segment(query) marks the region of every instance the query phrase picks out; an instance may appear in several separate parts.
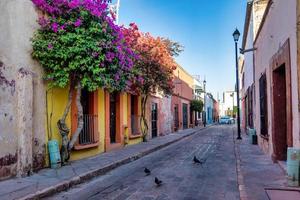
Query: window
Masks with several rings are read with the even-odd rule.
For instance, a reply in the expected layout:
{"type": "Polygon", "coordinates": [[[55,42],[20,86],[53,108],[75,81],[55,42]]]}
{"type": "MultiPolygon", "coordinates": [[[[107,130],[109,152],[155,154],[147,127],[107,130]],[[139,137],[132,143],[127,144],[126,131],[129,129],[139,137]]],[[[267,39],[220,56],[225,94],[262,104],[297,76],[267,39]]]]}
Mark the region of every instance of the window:
{"type": "MultiPolygon", "coordinates": [[[[83,122],[84,122],[82,130],[79,135],[78,141],[77,142],[74,148],[77,150],[93,147],[97,146],[98,144],[99,137],[98,128],[98,93],[97,91],[93,92],[89,92],[85,89],[82,89],[81,93],[81,97],[80,101],[81,101],[83,112],[83,122]]],[[[78,116],[75,95],[73,95],[72,104],[72,111],[71,109],[72,116],[72,132],[74,132],[77,128],[77,118],[78,116]]],[[[75,90],[74,93],[76,92],[75,90]]]]}
{"type": "Polygon", "coordinates": [[[130,116],[131,134],[135,136],[138,135],[140,135],[139,120],[140,120],[139,111],[139,97],[135,95],[130,95],[130,116]]]}
{"type": "Polygon", "coordinates": [[[268,118],[267,101],[267,85],[266,74],[263,74],[260,79],[259,81],[259,85],[260,105],[260,134],[264,136],[268,136],[268,118]]]}
{"type": "Polygon", "coordinates": [[[248,113],[247,125],[251,128],[253,128],[253,95],[254,89],[253,91],[253,86],[251,86],[247,91],[247,115],[248,113]]]}

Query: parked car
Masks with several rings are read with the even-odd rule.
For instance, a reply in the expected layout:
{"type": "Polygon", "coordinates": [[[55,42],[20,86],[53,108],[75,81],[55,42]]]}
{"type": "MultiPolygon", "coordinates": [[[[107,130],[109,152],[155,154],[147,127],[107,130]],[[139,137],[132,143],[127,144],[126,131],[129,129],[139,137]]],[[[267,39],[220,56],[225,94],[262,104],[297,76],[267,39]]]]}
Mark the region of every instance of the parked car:
{"type": "Polygon", "coordinates": [[[230,120],[230,124],[235,124],[235,118],[232,118],[231,116],[230,120]]]}
{"type": "Polygon", "coordinates": [[[222,124],[231,124],[231,120],[229,116],[224,116],[220,118],[219,123],[222,124]]]}

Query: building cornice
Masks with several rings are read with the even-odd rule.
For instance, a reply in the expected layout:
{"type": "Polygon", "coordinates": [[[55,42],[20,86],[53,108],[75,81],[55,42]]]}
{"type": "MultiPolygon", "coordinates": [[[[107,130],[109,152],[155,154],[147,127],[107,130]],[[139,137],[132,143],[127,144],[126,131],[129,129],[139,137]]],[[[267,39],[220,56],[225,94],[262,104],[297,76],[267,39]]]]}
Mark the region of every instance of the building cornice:
{"type": "Polygon", "coordinates": [[[253,2],[249,2],[248,4],[247,2],[247,6],[245,20],[243,35],[242,48],[243,49],[245,49],[247,39],[248,35],[249,28],[252,12],[253,2]]]}

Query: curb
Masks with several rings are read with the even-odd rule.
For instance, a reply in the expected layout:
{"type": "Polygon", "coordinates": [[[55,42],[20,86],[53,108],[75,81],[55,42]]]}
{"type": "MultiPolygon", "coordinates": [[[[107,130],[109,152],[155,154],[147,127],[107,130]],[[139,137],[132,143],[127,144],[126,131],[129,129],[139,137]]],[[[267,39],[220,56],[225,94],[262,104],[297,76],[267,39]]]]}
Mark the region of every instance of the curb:
{"type": "Polygon", "coordinates": [[[104,174],[116,168],[129,163],[137,160],[145,156],[162,149],[168,146],[184,139],[193,135],[199,131],[203,130],[212,126],[207,126],[201,128],[181,137],[150,149],[146,149],[146,150],[126,158],[107,165],[101,168],[93,170],[90,171],[74,177],[66,181],[64,181],[60,183],[38,191],[33,194],[30,194],[25,196],[21,198],[18,199],[20,200],[35,200],[47,197],[66,190],[76,185],[81,184],[90,180],[96,177],[104,174]]]}
{"type": "Polygon", "coordinates": [[[276,162],[282,171],[285,175],[286,177],[287,175],[287,166],[282,163],[284,162],[280,161],[278,161],[276,162]]]}
{"type": "Polygon", "coordinates": [[[241,162],[240,149],[239,151],[240,146],[240,142],[235,139],[236,134],[235,133],[235,129],[233,129],[233,134],[234,152],[236,160],[236,167],[237,179],[237,183],[240,199],[241,200],[248,200],[247,194],[246,192],[246,188],[244,182],[244,178],[242,172],[241,166],[241,162]]]}

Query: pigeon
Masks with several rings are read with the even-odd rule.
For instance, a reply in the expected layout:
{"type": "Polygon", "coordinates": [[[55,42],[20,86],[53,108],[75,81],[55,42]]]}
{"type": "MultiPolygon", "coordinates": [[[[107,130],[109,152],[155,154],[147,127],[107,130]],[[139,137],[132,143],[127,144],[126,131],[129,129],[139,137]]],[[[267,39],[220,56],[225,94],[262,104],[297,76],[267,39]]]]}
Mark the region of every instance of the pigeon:
{"type": "Polygon", "coordinates": [[[147,176],[151,174],[151,171],[147,168],[145,167],[144,171],[147,176]]]}
{"type": "Polygon", "coordinates": [[[162,180],[159,180],[156,176],[155,178],[155,183],[158,187],[161,186],[162,182],[162,180]]]}
{"type": "Polygon", "coordinates": [[[201,159],[199,160],[195,155],[193,159],[194,163],[199,164],[202,166],[206,161],[206,159],[201,159]]]}

